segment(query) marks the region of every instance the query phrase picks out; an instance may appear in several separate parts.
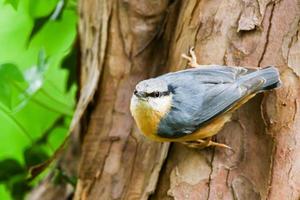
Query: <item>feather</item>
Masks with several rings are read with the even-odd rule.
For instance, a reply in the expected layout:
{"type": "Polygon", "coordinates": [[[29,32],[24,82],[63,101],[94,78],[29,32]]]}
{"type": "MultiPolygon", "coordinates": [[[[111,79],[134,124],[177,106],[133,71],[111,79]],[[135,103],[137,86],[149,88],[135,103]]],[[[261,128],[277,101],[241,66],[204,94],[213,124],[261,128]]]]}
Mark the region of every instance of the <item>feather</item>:
{"type": "Polygon", "coordinates": [[[170,110],[161,120],[158,127],[158,135],[167,138],[176,138],[191,134],[199,129],[213,119],[228,111],[239,102],[245,103],[243,100],[249,96],[253,97],[256,93],[266,90],[274,88],[280,85],[278,70],[274,67],[270,67],[258,70],[239,67],[230,67],[224,66],[213,65],[185,70],[173,73],[169,73],[156,78],[165,80],[174,93],[170,110]]]}

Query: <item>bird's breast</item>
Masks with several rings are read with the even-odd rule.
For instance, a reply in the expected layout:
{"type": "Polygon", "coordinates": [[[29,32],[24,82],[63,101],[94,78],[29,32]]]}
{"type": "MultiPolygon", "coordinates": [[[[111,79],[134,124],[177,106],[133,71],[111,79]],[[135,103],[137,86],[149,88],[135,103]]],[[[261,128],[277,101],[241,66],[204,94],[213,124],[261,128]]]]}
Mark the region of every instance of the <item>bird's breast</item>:
{"type": "MultiPolygon", "coordinates": [[[[144,135],[154,140],[156,140],[160,141],[160,137],[157,134],[158,127],[161,119],[166,113],[160,110],[155,109],[148,101],[143,101],[136,98],[135,98],[131,100],[131,104],[130,109],[138,127],[144,135]]],[[[170,108],[166,108],[166,110],[168,109],[170,108]]]]}
{"type": "Polygon", "coordinates": [[[149,137],[154,137],[152,136],[156,135],[158,125],[161,118],[161,117],[158,112],[155,111],[150,107],[146,105],[144,104],[146,103],[140,103],[136,105],[136,107],[132,110],[132,114],[136,122],[138,127],[142,132],[145,135],[149,137]]]}

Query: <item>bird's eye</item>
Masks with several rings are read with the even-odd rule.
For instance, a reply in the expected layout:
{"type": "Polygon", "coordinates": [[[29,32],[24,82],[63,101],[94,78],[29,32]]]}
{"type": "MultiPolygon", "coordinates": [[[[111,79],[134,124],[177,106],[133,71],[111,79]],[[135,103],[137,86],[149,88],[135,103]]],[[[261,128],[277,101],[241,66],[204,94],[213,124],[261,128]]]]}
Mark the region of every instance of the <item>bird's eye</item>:
{"type": "Polygon", "coordinates": [[[160,93],[158,92],[153,92],[153,96],[156,97],[160,97],[160,93]]]}
{"type": "Polygon", "coordinates": [[[134,94],[136,95],[138,93],[137,90],[134,90],[134,94]]]}

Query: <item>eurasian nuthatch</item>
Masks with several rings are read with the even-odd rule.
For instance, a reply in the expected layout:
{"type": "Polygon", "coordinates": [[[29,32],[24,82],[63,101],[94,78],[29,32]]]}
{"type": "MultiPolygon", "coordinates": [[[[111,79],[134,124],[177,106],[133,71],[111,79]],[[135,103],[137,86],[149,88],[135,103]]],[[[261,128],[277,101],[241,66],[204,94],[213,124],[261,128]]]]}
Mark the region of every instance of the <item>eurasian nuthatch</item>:
{"type": "Polygon", "coordinates": [[[144,135],[154,140],[163,142],[167,141],[172,142],[182,142],[194,147],[203,147],[212,145],[225,147],[229,146],[214,142],[209,139],[219,132],[226,122],[230,120],[232,112],[260,92],[276,88],[280,85],[279,71],[273,66],[260,69],[247,69],[243,67],[234,67],[215,65],[198,65],[196,61],[194,52],[191,49],[192,58],[185,55],[183,56],[191,61],[189,64],[196,68],[169,73],[153,78],[139,82],[136,86],[131,101],[130,109],[138,127],[144,135]]]}

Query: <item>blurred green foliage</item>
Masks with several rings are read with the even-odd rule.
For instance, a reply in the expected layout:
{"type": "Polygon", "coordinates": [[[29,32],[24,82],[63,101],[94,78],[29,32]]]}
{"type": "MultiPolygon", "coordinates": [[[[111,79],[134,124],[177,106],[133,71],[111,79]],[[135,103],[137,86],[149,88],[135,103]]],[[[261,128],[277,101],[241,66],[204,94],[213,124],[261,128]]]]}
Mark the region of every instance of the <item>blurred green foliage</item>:
{"type": "Polygon", "coordinates": [[[67,134],[69,124],[74,110],[76,86],[74,82],[74,71],[76,63],[76,51],[74,44],[76,37],[76,25],[77,21],[76,6],[76,1],[72,0],[0,0],[0,199],[24,199],[25,195],[37,182],[29,183],[26,179],[29,167],[47,159],[61,143],[67,134]]]}

